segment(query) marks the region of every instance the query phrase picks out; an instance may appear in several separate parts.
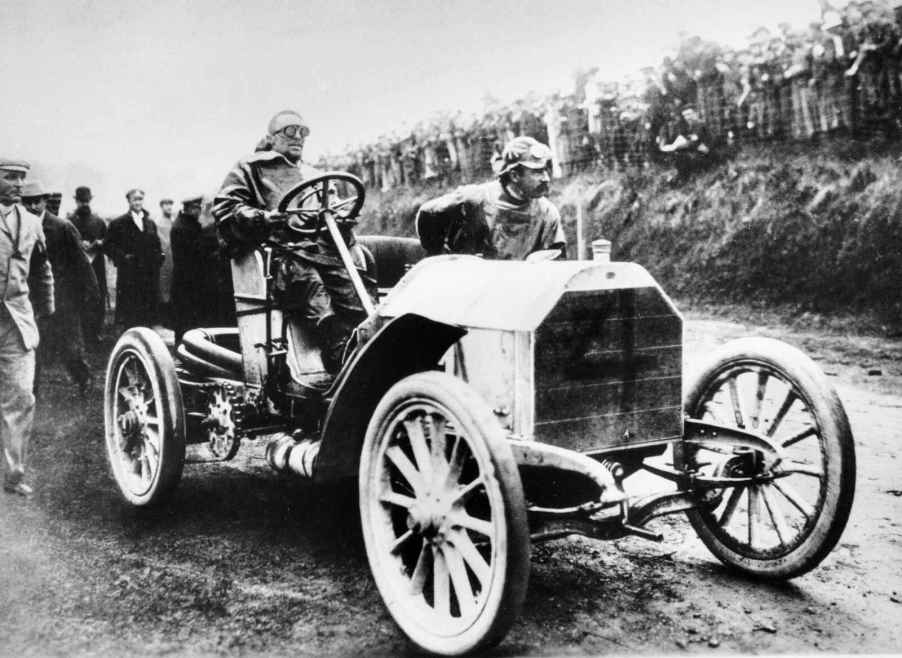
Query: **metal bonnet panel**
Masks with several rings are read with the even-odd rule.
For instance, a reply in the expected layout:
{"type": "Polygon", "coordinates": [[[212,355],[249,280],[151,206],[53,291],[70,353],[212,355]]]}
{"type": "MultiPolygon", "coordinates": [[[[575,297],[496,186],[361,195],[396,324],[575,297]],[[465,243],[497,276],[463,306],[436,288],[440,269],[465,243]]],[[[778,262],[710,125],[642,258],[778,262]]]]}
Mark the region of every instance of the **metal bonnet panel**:
{"type": "Polygon", "coordinates": [[[466,327],[519,331],[534,331],[567,290],[615,290],[658,286],[646,269],[634,263],[599,263],[591,261],[556,261],[531,263],[520,261],[493,261],[471,256],[441,256],[426,259],[417,264],[398,284],[384,300],[377,311],[380,316],[390,318],[414,312],[436,321],[466,327]]]}

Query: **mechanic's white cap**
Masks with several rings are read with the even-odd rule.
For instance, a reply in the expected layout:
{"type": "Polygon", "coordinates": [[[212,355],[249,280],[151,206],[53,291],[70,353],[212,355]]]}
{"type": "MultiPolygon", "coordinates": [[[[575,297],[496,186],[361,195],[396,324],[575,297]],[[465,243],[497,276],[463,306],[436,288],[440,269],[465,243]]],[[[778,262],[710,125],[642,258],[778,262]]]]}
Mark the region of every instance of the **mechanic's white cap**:
{"type": "Polygon", "coordinates": [[[529,136],[519,136],[507,143],[502,153],[498,171],[499,176],[504,174],[520,166],[532,169],[545,169],[551,165],[552,153],[548,146],[529,136]]]}

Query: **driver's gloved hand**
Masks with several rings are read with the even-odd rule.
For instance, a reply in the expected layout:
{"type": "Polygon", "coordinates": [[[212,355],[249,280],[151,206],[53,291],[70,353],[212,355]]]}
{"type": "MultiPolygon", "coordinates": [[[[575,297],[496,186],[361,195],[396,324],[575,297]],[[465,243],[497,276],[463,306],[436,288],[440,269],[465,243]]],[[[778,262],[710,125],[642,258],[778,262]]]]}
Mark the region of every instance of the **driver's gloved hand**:
{"type": "Polygon", "coordinates": [[[246,206],[238,208],[235,212],[235,216],[241,224],[250,225],[255,230],[264,229],[268,225],[265,218],[266,211],[256,208],[246,206]]]}
{"type": "Polygon", "coordinates": [[[285,215],[277,211],[262,211],[262,220],[266,225],[278,224],[283,223],[286,217],[285,215]]]}

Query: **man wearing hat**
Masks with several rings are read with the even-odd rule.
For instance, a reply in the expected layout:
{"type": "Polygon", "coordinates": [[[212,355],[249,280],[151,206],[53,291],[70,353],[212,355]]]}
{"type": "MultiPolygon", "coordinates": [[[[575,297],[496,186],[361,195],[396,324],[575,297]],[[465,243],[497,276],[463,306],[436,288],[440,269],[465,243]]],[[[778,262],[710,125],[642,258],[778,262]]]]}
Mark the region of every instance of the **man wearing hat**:
{"type": "Polygon", "coordinates": [[[134,187],[125,194],[130,209],[124,214],[111,221],[103,246],[104,252],[112,261],[117,270],[116,289],[116,322],[123,330],[135,326],[151,327],[159,323],[159,306],[160,302],[159,275],[164,256],[156,224],[143,207],[145,192],[134,187]]]}
{"type": "Polygon", "coordinates": [[[20,205],[22,182],[29,167],[28,163],[0,158],[0,301],[0,420],[0,437],[6,469],[3,486],[5,492],[27,496],[33,491],[25,481],[25,460],[33,423],[35,399],[33,393],[35,353],[39,338],[35,317],[49,316],[54,312],[53,275],[47,258],[43,233],[39,219],[20,205]]]}
{"type": "Polygon", "coordinates": [[[177,345],[185,331],[204,325],[204,318],[208,316],[207,309],[213,305],[216,298],[215,286],[207,284],[216,274],[215,264],[211,263],[204,244],[203,231],[200,221],[203,197],[197,196],[183,200],[181,210],[172,227],[171,234],[171,249],[173,266],[171,284],[171,322],[177,345]]]}
{"type": "Polygon", "coordinates": [[[671,155],[676,171],[676,176],[671,179],[671,184],[677,184],[683,181],[692,173],[711,161],[712,143],[706,126],[699,116],[694,106],[686,105],[680,110],[681,118],[677,128],[678,136],[669,144],[659,146],[660,151],[671,155]]]}
{"type": "Polygon", "coordinates": [[[547,146],[530,137],[521,136],[513,139],[505,147],[497,165],[498,179],[486,183],[463,186],[452,192],[422,204],[416,218],[417,232],[422,245],[429,255],[448,253],[479,254],[486,258],[508,260],[523,260],[536,251],[559,250],[561,259],[566,255],[566,242],[558,209],[548,200],[552,154],[547,146]]]}
{"type": "Polygon", "coordinates": [[[105,258],[103,252],[103,242],[107,233],[107,225],[102,219],[93,213],[90,205],[92,198],[91,189],[86,186],[78,186],[75,191],[76,210],[67,217],[77,229],[81,237],[81,245],[93,269],[99,289],[99,299],[93,304],[85,308],[82,318],[84,340],[91,346],[99,345],[108,298],[108,294],[105,258]]]}
{"type": "Polygon", "coordinates": [[[90,370],[85,358],[82,328],[82,310],[96,305],[100,294],[95,274],[81,246],[81,237],[72,223],[49,212],[46,207],[48,195],[39,181],[33,180],[25,183],[22,193],[22,202],[26,209],[41,220],[46,242],[47,254],[51,264],[54,280],[54,304],[56,310],[52,318],[38,320],[41,342],[36,355],[35,392],[43,369],[49,362],[53,354],[58,354],[71,377],[78,385],[83,395],[87,391],[91,378],[90,370]]]}
{"type": "Polygon", "coordinates": [[[60,216],[60,210],[62,199],[62,192],[48,192],[46,200],[46,209],[49,213],[58,217],[60,216]]]}
{"type": "MultiPolygon", "coordinates": [[[[320,173],[302,161],[303,148],[310,128],[297,112],[286,110],[276,114],[269,123],[267,131],[254,154],[238,162],[229,173],[215,199],[213,209],[219,232],[231,256],[247,252],[268,238],[280,242],[292,242],[291,249],[274,255],[274,289],[277,301],[293,319],[309,323],[319,344],[324,366],[331,375],[340,369],[346,342],[352,330],[367,316],[330,236],[324,234],[301,240],[282,229],[281,219],[275,211],[279,202],[287,191],[320,173]]],[[[345,227],[342,234],[363,268],[362,253],[354,248],[355,240],[350,228],[345,227]]],[[[367,284],[375,284],[362,273],[367,284]]]]}

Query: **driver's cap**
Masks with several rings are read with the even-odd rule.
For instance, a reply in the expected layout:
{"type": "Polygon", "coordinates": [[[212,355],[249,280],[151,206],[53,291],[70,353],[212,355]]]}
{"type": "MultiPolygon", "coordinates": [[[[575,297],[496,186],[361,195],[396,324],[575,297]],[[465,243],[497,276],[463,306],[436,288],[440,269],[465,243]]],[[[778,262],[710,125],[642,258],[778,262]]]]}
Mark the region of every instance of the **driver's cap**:
{"type": "Polygon", "coordinates": [[[552,152],[548,146],[531,137],[521,136],[515,138],[505,145],[501,158],[501,165],[498,175],[502,175],[512,170],[518,166],[522,166],[533,169],[545,169],[550,165],[552,158],[552,152]]]}
{"type": "Polygon", "coordinates": [[[286,127],[293,125],[299,125],[304,129],[305,133],[309,134],[309,127],[300,114],[292,110],[283,110],[273,116],[268,125],[268,134],[274,135],[286,127]]]}

